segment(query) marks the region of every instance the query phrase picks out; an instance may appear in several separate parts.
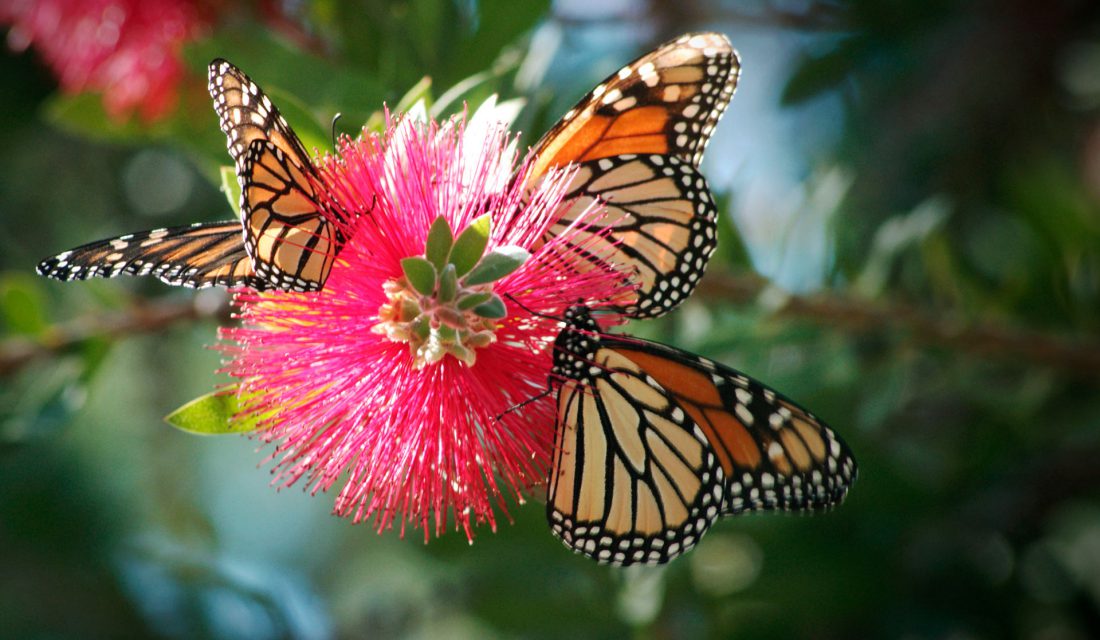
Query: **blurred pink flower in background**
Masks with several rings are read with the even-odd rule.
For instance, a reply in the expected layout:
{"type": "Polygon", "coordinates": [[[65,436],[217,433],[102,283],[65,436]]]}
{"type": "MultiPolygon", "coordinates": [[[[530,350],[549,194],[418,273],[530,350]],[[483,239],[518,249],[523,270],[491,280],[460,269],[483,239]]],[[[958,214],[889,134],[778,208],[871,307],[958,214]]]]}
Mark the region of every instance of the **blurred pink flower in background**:
{"type": "Polygon", "coordinates": [[[62,89],[67,93],[102,92],[106,112],[120,120],[136,110],[144,120],[151,121],[167,115],[175,106],[184,70],[179,56],[182,45],[202,33],[208,24],[208,6],[182,0],[6,0],[0,4],[0,24],[12,25],[8,35],[8,45],[17,52],[33,46],[56,76],[62,89]]]}
{"type": "Polygon", "coordinates": [[[407,118],[390,122],[385,133],[340,142],[339,156],[320,161],[326,195],[357,218],[352,224],[341,222],[347,240],[322,292],[240,292],[236,295],[243,326],[222,330],[228,371],[239,380],[244,414],[263,417],[258,437],[276,444],[276,482],[289,486],[304,476],[312,493],[343,481],[334,511],[357,521],[373,518],[379,531],[399,522],[440,535],[451,517],[472,540],[472,526],[484,522],[495,528],[494,509],[503,509],[506,494],[521,500],[523,492],[544,481],[553,442],[556,406],[548,394],[512,412],[513,406],[545,393],[558,317],[580,298],[593,302],[624,299],[632,293],[620,273],[596,268],[574,269],[561,248],[573,230],[543,244],[542,239],[563,199],[571,173],[552,171],[529,196],[525,194],[526,163],[513,175],[515,148],[502,128],[475,126],[476,116],[468,127],[457,121],[439,125],[407,118]],[[406,263],[430,264],[429,228],[438,240],[442,217],[454,244],[448,261],[436,256],[435,267],[426,267],[428,281],[417,286],[406,263]],[[478,266],[460,257],[464,231],[484,224],[487,213],[492,224],[478,266]],[[519,258],[521,263],[505,275],[483,282],[476,276],[490,256],[519,258]]]}

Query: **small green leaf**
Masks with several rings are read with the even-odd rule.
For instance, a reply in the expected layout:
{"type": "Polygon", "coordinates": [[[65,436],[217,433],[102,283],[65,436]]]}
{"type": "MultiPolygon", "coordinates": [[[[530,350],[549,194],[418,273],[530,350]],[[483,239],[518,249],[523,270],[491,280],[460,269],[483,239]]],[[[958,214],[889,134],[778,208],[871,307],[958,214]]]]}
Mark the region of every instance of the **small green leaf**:
{"type": "Polygon", "coordinates": [[[237,179],[236,173],[234,168],[230,166],[220,166],[221,190],[225,195],[232,209],[239,218],[240,215],[240,203],[241,189],[237,179]]]}
{"type": "Polygon", "coordinates": [[[447,221],[443,216],[439,216],[432,223],[429,229],[426,242],[425,253],[427,260],[433,264],[437,270],[444,270],[453,242],[453,233],[447,221]]]}
{"type": "Polygon", "coordinates": [[[421,101],[431,102],[431,88],[432,82],[430,76],[424,76],[400,98],[394,110],[395,113],[403,113],[409,111],[417,103],[421,101]]]}
{"type": "Polygon", "coordinates": [[[477,265],[482,256],[487,245],[491,229],[491,218],[489,214],[485,214],[472,221],[460,234],[454,243],[450,257],[450,262],[455,265],[457,276],[462,277],[477,265]]]}
{"type": "Polygon", "coordinates": [[[459,310],[465,311],[478,306],[490,300],[493,296],[493,294],[486,292],[479,292],[477,293],[468,294],[459,299],[457,306],[459,310]]]}
{"type": "Polygon", "coordinates": [[[513,246],[502,246],[487,254],[465,278],[463,283],[467,286],[474,286],[496,281],[508,275],[517,269],[532,255],[521,247],[513,246]]]}
{"type": "Polygon", "coordinates": [[[436,281],[436,271],[432,264],[426,259],[418,257],[411,257],[401,260],[401,264],[405,277],[415,290],[425,296],[430,296],[434,292],[436,281]]]}
{"type": "Polygon", "coordinates": [[[241,408],[236,393],[232,390],[223,390],[201,396],[183,405],[165,417],[165,421],[176,428],[196,434],[211,435],[246,433],[257,429],[257,419],[234,419],[241,408]]]}
{"type": "Polygon", "coordinates": [[[414,321],[412,329],[415,335],[421,340],[425,340],[431,335],[431,328],[427,316],[420,316],[414,321]]]}
{"type": "Polygon", "coordinates": [[[506,316],[506,308],[502,299],[493,294],[490,301],[478,306],[474,310],[475,313],[483,318],[498,319],[506,316]]]}
{"type": "Polygon", "coordinates": [[[436,331],[437,338],[441,344],[452,344],[456,342],[457,338],[457,332],[455,329],[444,324],[439,327],[436,331]]]}
{"type": "Polygon", "coordinates": [[[438,297],[439,301],[445,303],[451,302],[455,299],[457,291],[457,278],[455,268],[453,264],[447,264],[440,277],[440,283],[438,297]]]}

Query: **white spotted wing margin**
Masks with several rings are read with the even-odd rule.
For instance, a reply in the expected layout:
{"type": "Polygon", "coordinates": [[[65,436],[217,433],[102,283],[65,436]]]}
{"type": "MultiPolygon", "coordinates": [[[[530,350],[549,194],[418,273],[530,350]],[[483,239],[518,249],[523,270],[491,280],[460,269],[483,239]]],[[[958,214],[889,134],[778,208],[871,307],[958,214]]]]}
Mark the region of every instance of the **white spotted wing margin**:
{"type": "Polygon", "coordinates": [[[83,280],[94,277],[108,278],[123,274],[138,275],[151,275],[169,284],[197,288],[213,286],[246,286],[258,289],[268,288],[265,282],[256,278],[241,239],[242,230],[239,220],[222,222],[204,223],[133,233],[80,246],[44,260],[37,265],[37,272],[41,275],[62,281],[83,280]]]}
{"type": "Polygon", "coordinates": [[[674,156],[628,154],[581,163],[565,197],[567,209],[547,232],[545,240],[563,234],[569,239],[559,251],[570,252],[579,264],[597,267],[608,260],[628,271],[637,285],[636,300],[615,310],[632,318],[649,318],[666,314],[688,298],[700,280],[717,245],[717,207],[702,174],[689,163],[674,156]],[[583,216],[598,201],[604,210],[597,216],[583,216]]]}
{"type": "Polygon", "coordinates": [[[556,341],[552,382],[558,389],[558,423],[547,505],[548,519],[553,532],[572,550],[601,562],[619,565],[664,563],[693,547],[718,516],[765,510],[808,511],[825,509],[841,503],[856,475],[856,464],[849,449],[829,427],[781,394],[724,365],[657,343],[601,333],[586,307],[574,307],[566,314],[566,325],[556,341]]]}

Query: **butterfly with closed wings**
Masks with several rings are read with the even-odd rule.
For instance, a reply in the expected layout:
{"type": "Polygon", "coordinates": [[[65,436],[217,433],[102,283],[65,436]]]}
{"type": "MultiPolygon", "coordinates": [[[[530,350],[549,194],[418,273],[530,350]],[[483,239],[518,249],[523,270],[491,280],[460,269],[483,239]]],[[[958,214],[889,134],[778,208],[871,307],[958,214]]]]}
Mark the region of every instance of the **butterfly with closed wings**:
{"type": "Polygon", "coordinates": [[[332,199],[321,197],[321,181],[305,147],[267,96],[241,71],[225,60],[214,60],[209,66],[209,88],[241,189],[240,220],[205,223],[133,233],[84,245],[42,261],[37,268],[39,274],[61,280],[77,280],[126,274],[154,276],[170,284],[198,288],[216,285],[301,291],[320,290],[328,276],[343,241],[334,221],[350,218],[332,199]]]}
{"type": "Polygon", "coordinates": [[[551,388],[557,388],[558,421],[552,466],[548,484],[547,515],[552,531],[568,548],[600,562],[618,565],[665,563],[692,548],[718,517],[760,510],[808,511],[828,508],[842,502],[858,470],[848,446],[813,414],[754,379],[714,361],[657,343],[603,332],[587,307],[580,305],[567,309],[564,326],[555,343],[551,388]]]}

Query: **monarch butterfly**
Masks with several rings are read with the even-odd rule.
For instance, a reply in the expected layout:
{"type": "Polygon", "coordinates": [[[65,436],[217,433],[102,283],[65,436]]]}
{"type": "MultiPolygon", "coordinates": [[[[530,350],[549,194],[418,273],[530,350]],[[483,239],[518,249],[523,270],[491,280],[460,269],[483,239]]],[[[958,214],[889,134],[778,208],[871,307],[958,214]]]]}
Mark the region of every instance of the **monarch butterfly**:
{"type": "Polygon", "coordinates": [[[580,228],[565,249],[578,256],[580,265],[610,262],[631,272],[637,286],[636,299],[616,310],[631,317],[654,317],[668,312],[687,298],[694,289],[716,247],[717,210],[705,180],[697,168],[717,122],[728,106],[740,75],[740,59],[725,36],[717,33],[689,33],[656,48],[611,75],[585,96],[534,146],[534,159],[528,183],[538,182],[551,167],[577,165],[577,173],[567,193],[567,203],[544,241],[574,223],[580,228]],[[595,199],[606,205],[606,213],[597,220],[576,222],[595,199]]]}
{"type": "MultiPolygon", "coordinates": [[[[716,245],[716,208],[697,166],[716,123],[727,106],[739,76],[740,62],[725,36],[713,33],[687,34],[634,61],[596,87],[533,147],[531,169],[520,178],[533,187],[551,168],[578,165],[565,206],[545,239],[570,225],[596,198],[607,206],[607,215],[583,225],[571,243],[579,267],[608,260],[633,272],[639,285],[636,301],[619,310],[635,317],[661,316],[691,293],[716,245]]],[[[344,240],[322,214],[316,173],[305,148],[268,98],[243,72],[222,59],[209,66],[209,88],[241,186],[241,220],[154,230],[91,243],[40,262],[37,272],[60,280],[151,274],[171,284],[196,287],[245,285],[258,289],[316,290],[322,287],[344,240]]],[[[349,217],[346,211],[332,211],[339,217],[349,217]]]]}
{"type": "Polygon", "coordinates": [[[42,261],[36,269],[40,274],[61,280],[84,279],[95,276],[111,277],[124,273],[155,276],[170,284],[194,287],[245,285],[257,289],[316,290],[323,286],[341,245],[340,234],[322,213],[326,206],[336,216],[347,216],[330,203],[322,204],[318,195],[320,181],[306,150],[269,98],[242,71],[220,58],[209,65],[209,89],[241,187],[240,220],[197,224],[135,233],[87,244],[42,261]]]}
{"type": "Polygon", "coordinates": [[[692,548],[718,517],[756,510],[800,511],[826,508],[841,503],[858,470],[848,446],[819,419],[778,392],[722,364],[665,345],[622,336],[604,334],[586,306],[568,308],[564,328],[555,341],[551,387],[557,386],[558,420],[553,460],[548,484],[547,517],[553,533],[574,551],[598,561],[617,565],[665,563],[692,548]]]}

